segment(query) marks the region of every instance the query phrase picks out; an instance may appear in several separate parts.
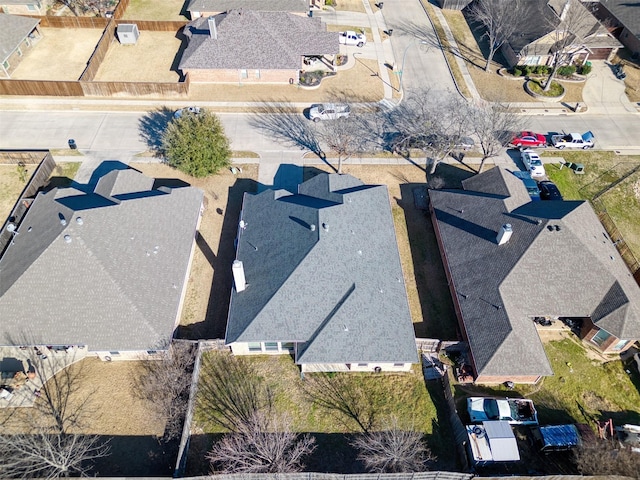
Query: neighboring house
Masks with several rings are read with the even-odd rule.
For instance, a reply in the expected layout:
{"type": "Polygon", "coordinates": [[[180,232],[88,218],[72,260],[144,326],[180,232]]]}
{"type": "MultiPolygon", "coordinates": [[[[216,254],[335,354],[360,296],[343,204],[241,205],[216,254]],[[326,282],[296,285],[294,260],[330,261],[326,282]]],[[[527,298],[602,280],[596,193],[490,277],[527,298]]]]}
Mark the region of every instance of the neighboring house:
{"type": "Polygon", "coordinates": [[[468,343],[477,383],[497,384],[502,382],[535,383],[541,377],[553,374],[533,320],[537,316],[584,318],[582,338],[605,352],[617,353],[629,348],[640,336],[640,289],[589,203],[582,201],[550,201],[532,202],[522,182],[506,170],[497,167],[462,182],[464,190],[430,190],[430,210],[461,331],[468,343]]]}
{"type": "Polygon", "coordinates": [[[589,60],[609,59],[622,44],[588,11],[586,6],[578,0],[529,0],[532,20],[524,23],[502,46],[500,50],[504,57],[509,68],[518,64],[527,65],[550,65],[558,48],[557,44],[561,35],[565,35],[566,24],[562,21],[567,17],[569,9],[581,9],[581,13],[577,15],[583,20],[573,23],[574,30],[567,33],[575,38],[566,49],[571,53],[573,61],[585,62],[589,60]]]}
{"type": "Polygon", "coordinates": [[[154,180],[133,169],[112,171],[100,178],[92,191],[82,191],[77,188],[56,188],[38,193],[19,224],[14,226],[16,233],[0,258],[0,346],[28,345],[78,346],[105,360],[136,358],[165,349],[179,321],[202,208],[203,192],[193,187],[171,188],[154,186],[154,180]]]}
{"type": "Polygon", "coordinates": [[[613,31],[614,34],[631,52],[636,57],[640,55],[640,4],[626,0],[607,0],[596,3],[596,7],[595,11],[598,18],[613,31]]]}
{"type": "Polygon", "coordinates": [[[463,10],[466,6],[472,2],[472,0],[436,0],[436,4],[441,8],[444,9],[459,10],[463,10]]]}
{"type": "Polygon", "coordinates": [[[189,23],[184,29],[188,44],[179,63],[179,69],[194,82],[259,83],[297,83],[305,56],[322,57],[326,63],[333,66],[333,59],[339,52],[339,32],[326,32],[326,27],[319,18],[303,17],[285,12],[262,12],[247,10],[235,10],[212,17],[201,17],[189,23]]]}
{"type": "Polygon", "coordinates": [[[47,8],[53,3],[49,0],[0,0],[0,7],[4,13],[11,14],[45,15],[47,8]]]}
{"type": "Polygon", "coordinates": [[[0,13],[0,78],[10,78],[11,71],[15,70],[26,50],[30,49],[41,35],[38,29],[40,19],[4,14],[0,13]]]}
{"type": "Polygon", "coordinates": [[[215,15],[233,10],[243,9],[256,11],[287,12],[303,16],[309,15],[310,6],[308,0],[190,0],[186,9],[189,13],[192,20],[197,18],[215,15]]]}
{"type": "Polygon", "coordinates": [[[232,291],[225,342],[235,355],[268,354],[291,354],[303,372],[324,371],[406,371],[418,360],[415,339],[402,272],[387,188],[383,186],[365,185],[353,176],[323,173],[299,185],[297,195],[281,190],[268,190],[256,195],[245,194],[237,238],[237,256],[233,266],[235,286],[232,291]]]}

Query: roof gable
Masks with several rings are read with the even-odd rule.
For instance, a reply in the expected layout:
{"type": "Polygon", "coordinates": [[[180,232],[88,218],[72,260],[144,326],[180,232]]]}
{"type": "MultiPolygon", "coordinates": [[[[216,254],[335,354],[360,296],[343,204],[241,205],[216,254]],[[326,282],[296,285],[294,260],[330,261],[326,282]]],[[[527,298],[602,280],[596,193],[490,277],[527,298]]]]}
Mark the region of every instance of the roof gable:
{"type": "Polygon", "coordinates": [[[0,13],[0,61],[6,60],[15,50],[20,44],[33,30],[40,23],[40,19],[0,13]]]}

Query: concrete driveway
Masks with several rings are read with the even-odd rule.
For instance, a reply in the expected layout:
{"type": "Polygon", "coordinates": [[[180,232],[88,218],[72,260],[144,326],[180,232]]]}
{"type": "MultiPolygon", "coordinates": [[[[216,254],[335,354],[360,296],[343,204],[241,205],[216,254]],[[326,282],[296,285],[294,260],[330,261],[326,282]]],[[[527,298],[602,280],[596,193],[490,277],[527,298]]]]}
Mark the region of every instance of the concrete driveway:
{"type": "Polygon", "coordinates": [[[600,114],[623,114],[629,112],[636,113],[637,109],[628,99],[625,94],[625,86],[624,81],[616,78],[609,64],[602,60],[595,60],[590,62],[592,63],[592,70],[587,80],[583,89],[583,99],[588,108],[589,113],[600,114]]]}

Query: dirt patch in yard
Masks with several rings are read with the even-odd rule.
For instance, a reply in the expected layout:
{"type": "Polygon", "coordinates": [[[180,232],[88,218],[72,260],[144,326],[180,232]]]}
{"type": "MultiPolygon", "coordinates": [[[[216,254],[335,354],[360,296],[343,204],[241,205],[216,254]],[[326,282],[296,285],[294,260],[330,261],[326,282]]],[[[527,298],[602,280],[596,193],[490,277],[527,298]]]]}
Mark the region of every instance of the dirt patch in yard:
{"type": "Polygon", "coordinates": [[[241,165],[242,172],[235,175],[228,170],[224,170],[217,175],[202,179],[193,178],[165,165],[156,163],[134,163],[130,165],[148,176],[159,179],[180,179],[205,191],[205,209],[201,223],[188,284],[186,297],[179,329],[179,336],[189,338],[224,338],[232,280],[231,273],[231,265],[235,255],[234,243],[243,194],[256,191],[258,170],[257,165],[241,165]]]}
{"type": "MultiPolygon", "coordinates": [[[[12,208],[16,202],[20,193],[24,188],[26,184],[26,180],[22,181],[19,174],[17,165],[0,165],[0,223],[1,225],[10,213],[12,208]]],[[[28,165],[29,176],[32,172],[30,168],[35,169],[36,165],[28,165]]]]}
{"type": "Polygon", "coordinates": [[[146,31],[141,31],[136,45],[123,45],[118,42],[112,42],[95,78],[96,81],[122,81],[145,82],[179,82],[180,76],[177,70],[178,56],[182,42],[176,32],[146,31]]]}
{"type": "Polygon", "coordinates": [[[184,0],[131,0],[124,14],[123,19],[130,20],[155,20],[162,21],[185,20],[189,19],[188,14],[185,9],[187,2],[184,0]]]}
{"type": "Polygon", "coordinates": [[[79,79],[102,34],[102,30],[85,28],[47,28],[41,27],[40,30],[43,36],[33,48],[29,49],[12,75],[12,79],[17,79],[74,81],[79,79]]]}

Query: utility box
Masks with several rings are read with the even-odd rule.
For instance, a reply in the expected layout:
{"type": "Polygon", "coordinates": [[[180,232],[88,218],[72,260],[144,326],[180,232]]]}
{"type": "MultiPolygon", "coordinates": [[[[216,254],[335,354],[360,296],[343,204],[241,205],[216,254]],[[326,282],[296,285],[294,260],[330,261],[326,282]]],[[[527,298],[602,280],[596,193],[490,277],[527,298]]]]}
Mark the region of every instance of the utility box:
{"type": "Polygon", "coordinates": [[[136,24],[119,24],[116,31],[119,42],[124,45],[131,44],[136,44],[139,36],[139,32],[138,28],[136,24]]]}

